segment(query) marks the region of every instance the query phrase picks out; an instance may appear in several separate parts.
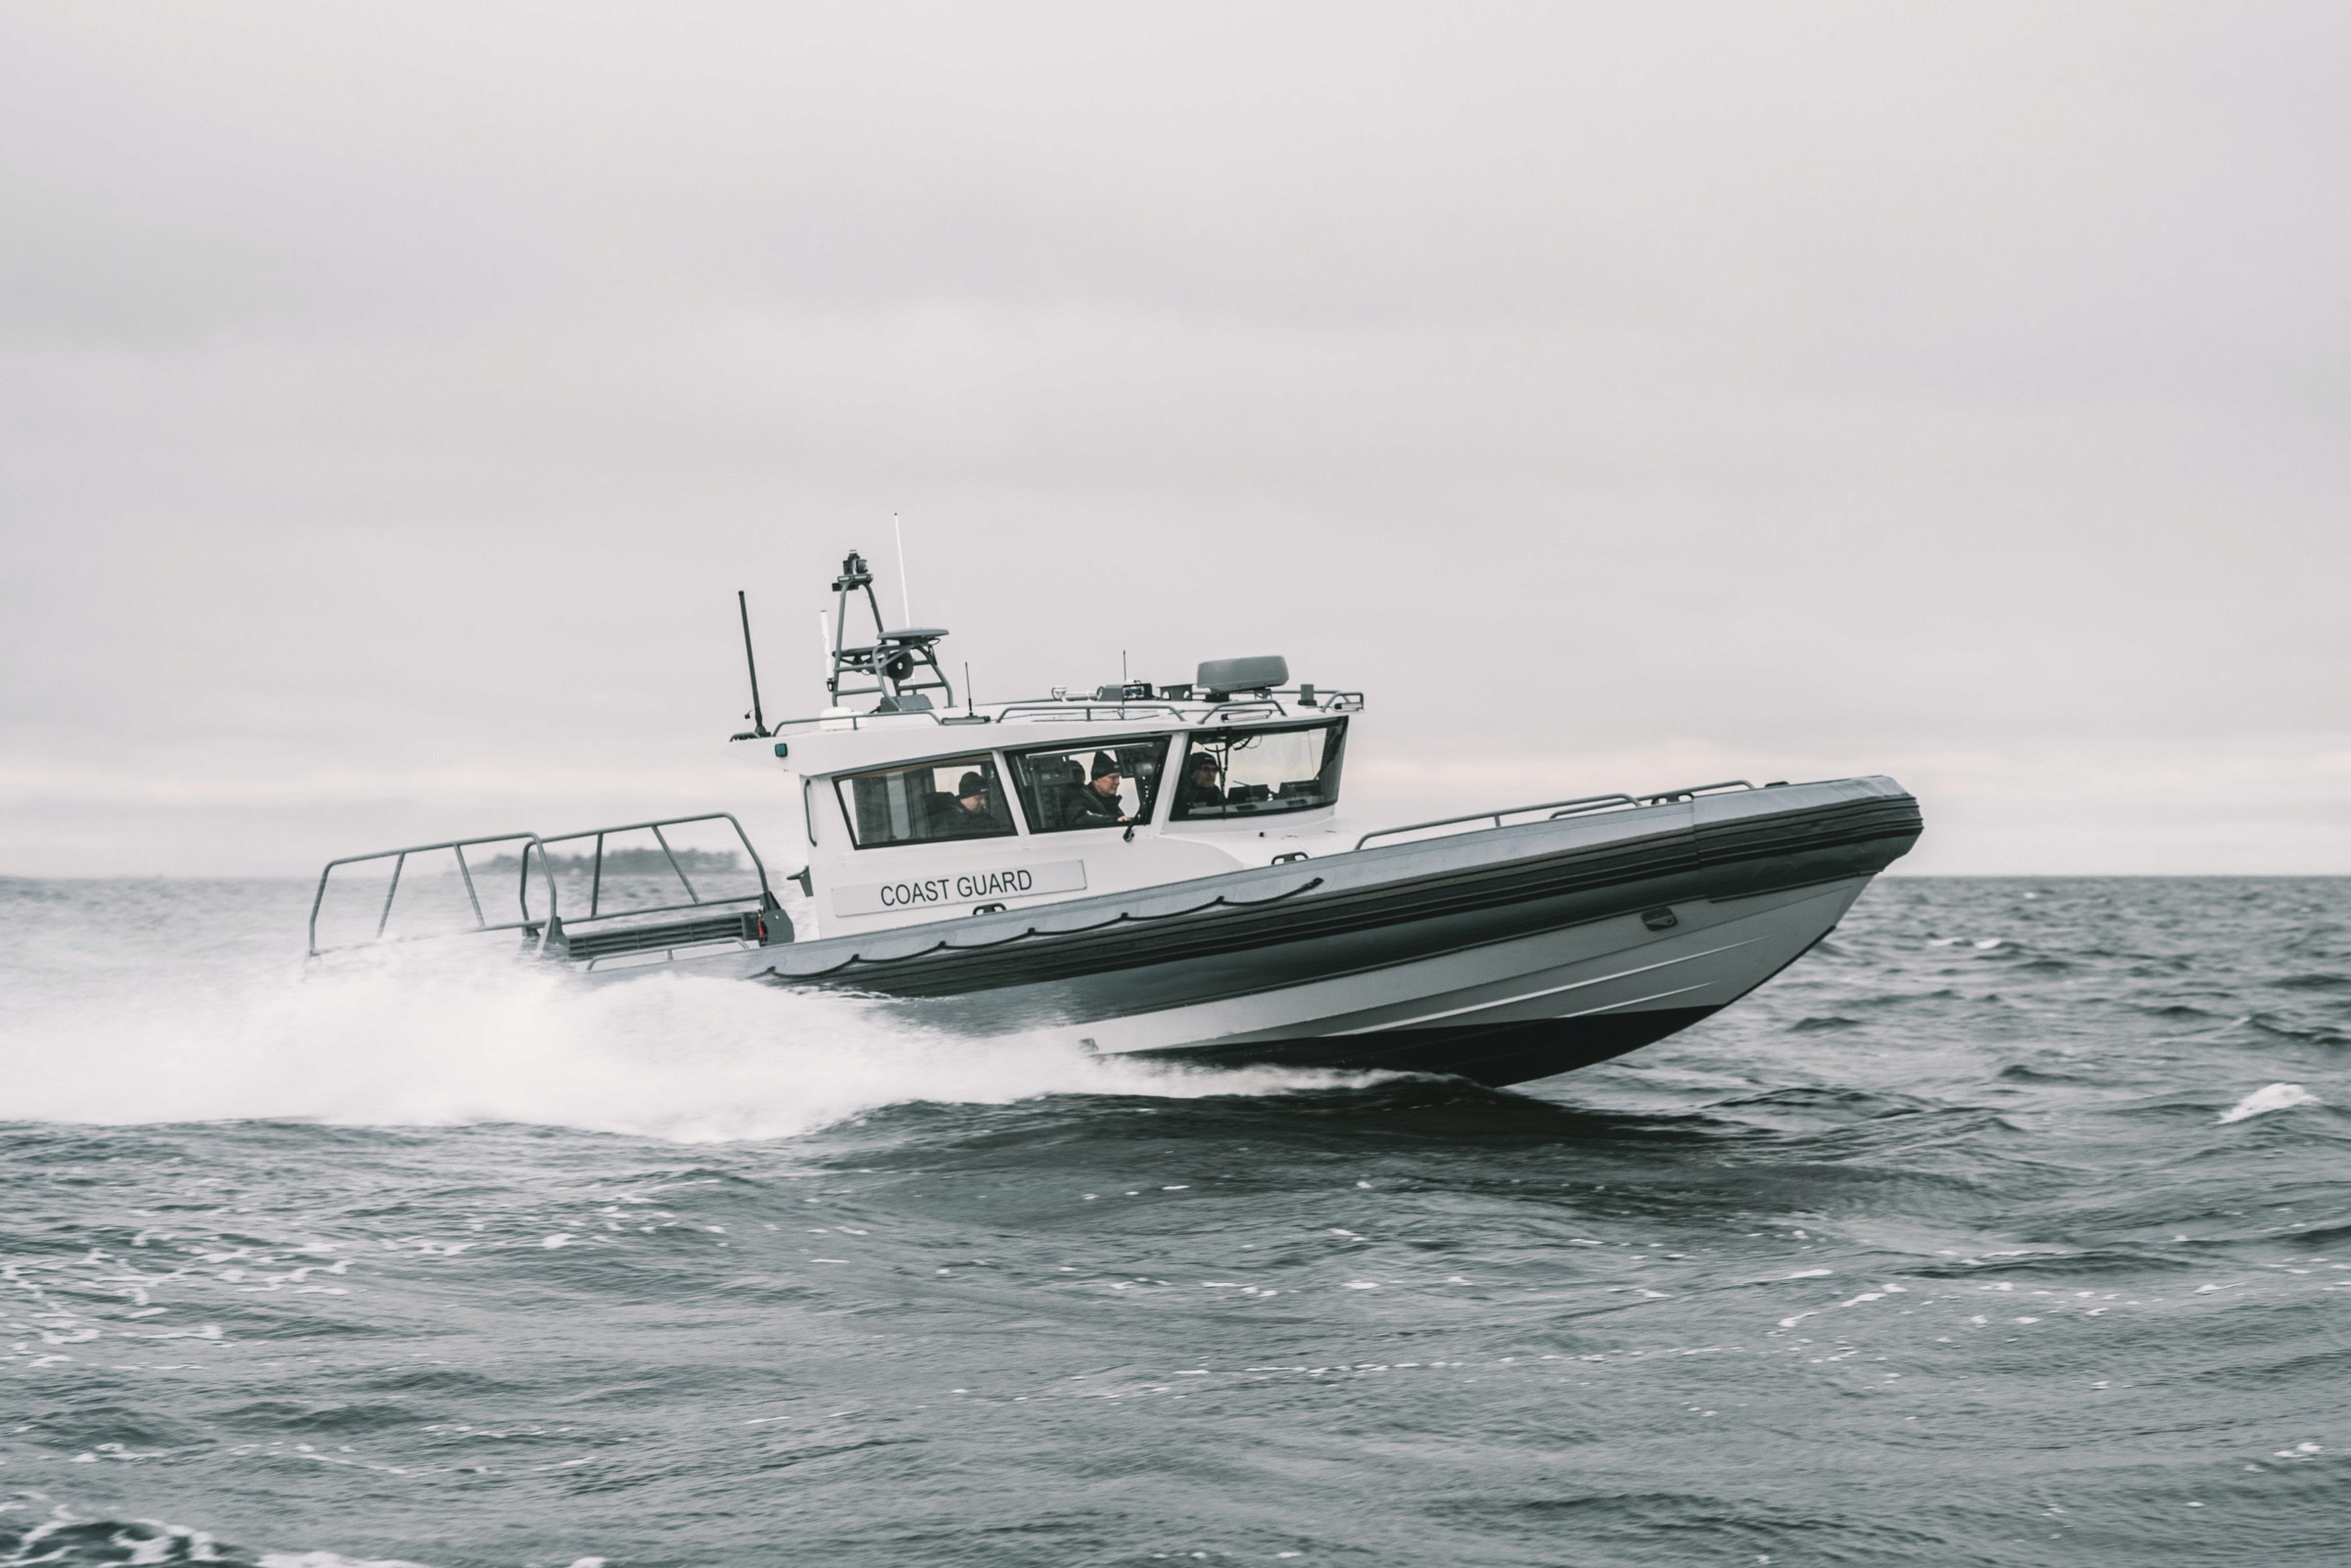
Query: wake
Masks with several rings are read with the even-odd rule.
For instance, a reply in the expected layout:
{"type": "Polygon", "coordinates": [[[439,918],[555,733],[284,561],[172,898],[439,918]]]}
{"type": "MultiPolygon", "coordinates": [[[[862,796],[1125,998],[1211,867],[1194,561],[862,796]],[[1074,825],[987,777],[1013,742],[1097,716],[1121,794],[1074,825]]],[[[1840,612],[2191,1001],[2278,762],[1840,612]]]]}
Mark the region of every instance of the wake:
{"type": "Polygon", "coordinates": [[[263,1119],[387,1127],[523,1122],[689,1142],[772,1139],[803,1134],[888,1106],[919,1101],[999,1105],[1055,1093],[1175,1097],[1275,1093],[1358,1081],[1359,1075],[1270,1069],[1212,1071],[1092,1056],[1078,1047],[1020,1035],[977,1042],[909,1028],[858,999],[784,991],[744,981],[660,975],[603,987],[502,959],[456,964],[409,950],[330,971],[252,976],[208,993],[88,994],[12,1014],[0,1026],[0,1119],[110,1124],[263,1119]]]}

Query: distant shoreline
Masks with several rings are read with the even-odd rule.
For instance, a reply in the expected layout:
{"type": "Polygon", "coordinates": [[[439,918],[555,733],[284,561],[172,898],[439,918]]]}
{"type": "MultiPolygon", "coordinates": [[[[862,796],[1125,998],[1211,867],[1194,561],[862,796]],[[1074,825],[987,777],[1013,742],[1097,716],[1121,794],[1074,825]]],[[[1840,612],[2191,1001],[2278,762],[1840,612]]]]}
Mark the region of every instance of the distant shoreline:
{"type": "MultiPolygon", "coordinates": [[[[607,850],[601,858],[605,873],[669,872],[673,858],[676,868],[688,874],[737,872],[746,870],[744,859],[739,853],[679,848],[666,855],[660,850],[633,847],[607,850]]],[[[552,869],[558,875],[591,871],[597,862],[594,854],[570,855],[552,853],[548,857],[552,869]]],[[[516,855],[503,854],[483,862],[468,862],[475,874],[503,872],[519,875],[522,860],[516,855]]]]}

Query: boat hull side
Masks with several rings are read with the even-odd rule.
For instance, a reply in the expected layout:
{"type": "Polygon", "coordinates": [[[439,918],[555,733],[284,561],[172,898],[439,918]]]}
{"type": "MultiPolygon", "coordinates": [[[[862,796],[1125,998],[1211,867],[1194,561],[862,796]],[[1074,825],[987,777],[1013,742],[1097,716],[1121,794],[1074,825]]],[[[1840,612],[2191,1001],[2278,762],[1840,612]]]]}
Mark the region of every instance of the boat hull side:
{"type": "Polygon", "coordinates": [[[1764,983],[1830,931],[1874,875],[1909,848],[1920,831],[1916,803],[1890,781],[1873,778],[1671,801],[1607,818],[1534,824],[1219,877],[1158,890],[744,956],[767,983],[852,991],[907,1024],[974,1038],[1022,1033],[1097,1052],[1219,1066],[1247,1062],[1450,1072],[1491,1083],[1521,1082],[1604,1061],[1686,1027],[1764,983]]]}
{"type": "Polygon", "coordinates": [[[1623,835],[1578,844],[1575,835],[1611,825],[1560,823],[1481,834],[1479,840],[1430,843],[1214,879],[1252,901],[1225,904],[1203,883],[1160,895],[1222,905],[1164,916],[1094,915],[1079,906],[1053,912],[1076,927],[1058,931],[1040,915],[975,921],[963,942],[934,928],[885,947],[877,942],[801,944],[774,968],[777,982],[851,989],[896,1002],[910,1020],[984,1034],[1085,1024],[1293,988],[1308,980],[1389,974],[1419,961],[1522,939],[1634,921],[1642,912],[1858,886],[1907,848],[1918,832],[1915,803],[1899,793],[1831,801],[1692,833],[1689,804],[1649,810],[1623,835]]]}
{"type": "Polygon", "coordinates": [[[1150,1013],[1054,1033],[1110,1053],[1210,1065],[1270,1063],[1350,1069],[1449,1071],[1498,1085],[1551,1075],[1622,1054],[1694,1024],[1769,980],[1831,931],[1868,881],[1856,879],[1831,887],[1683,906],[1688,920],[1665,931],[1652,931],[1636,917],[1400,964],[1375,975],[1307,980],[1284,990],[1150,1013]]]}

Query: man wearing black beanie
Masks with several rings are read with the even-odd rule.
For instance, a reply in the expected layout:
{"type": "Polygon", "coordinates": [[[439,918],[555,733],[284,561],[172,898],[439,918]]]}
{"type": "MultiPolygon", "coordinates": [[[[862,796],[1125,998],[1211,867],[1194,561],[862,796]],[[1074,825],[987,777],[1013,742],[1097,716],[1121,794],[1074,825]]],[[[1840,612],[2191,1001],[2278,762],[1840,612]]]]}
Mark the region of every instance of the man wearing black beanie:
{"type": "Polygon", "coordinates": [[[1122,778],[1119,762],[1110,752],[1096,752],[1090,771],[1088,787],[1076,791],[1067,808],[1065,826],[1072,828],[1106,827],[1129,823],[1134,819],[1123,812],[1120,797],[1122,778]]]}

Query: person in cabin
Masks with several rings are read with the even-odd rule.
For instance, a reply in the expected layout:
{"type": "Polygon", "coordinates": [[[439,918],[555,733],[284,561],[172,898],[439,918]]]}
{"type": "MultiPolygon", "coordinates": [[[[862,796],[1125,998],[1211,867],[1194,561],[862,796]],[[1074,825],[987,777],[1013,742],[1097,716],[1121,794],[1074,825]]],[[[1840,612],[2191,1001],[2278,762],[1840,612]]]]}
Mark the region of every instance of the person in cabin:
{"type": "Polygon", "coordinates": [[[943,837],[986,834],[997,831],[999,826],[991,809],[992,793],[988,779],[976,770],[962,774],[954,796],[939,814],[938,831],[943,837]]]}
{"type": "Polygon", "coordinates": [[[1067,828],[1090,828],[1129,824],[1135,819],[1124,811],[1120,793],[1123,778],[1118,761],[1110,752],[1096,752],[1089,775],[1089,784],[1080,788],[1073,788],[1063,807],[1063,826],[1067,828]]]}
{"type": "Polygon", "coordinates": [[[1195,751],[1186,759],[1184,775],[1178,792],[1177,807],[1184,810],[1221,807],[1225,803],[1225,796],[1221,784],[1222,770],[1214,756],[1206,751],[1195,751]]]}

